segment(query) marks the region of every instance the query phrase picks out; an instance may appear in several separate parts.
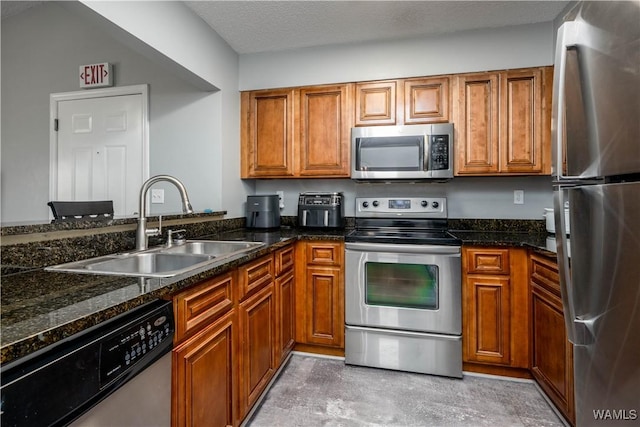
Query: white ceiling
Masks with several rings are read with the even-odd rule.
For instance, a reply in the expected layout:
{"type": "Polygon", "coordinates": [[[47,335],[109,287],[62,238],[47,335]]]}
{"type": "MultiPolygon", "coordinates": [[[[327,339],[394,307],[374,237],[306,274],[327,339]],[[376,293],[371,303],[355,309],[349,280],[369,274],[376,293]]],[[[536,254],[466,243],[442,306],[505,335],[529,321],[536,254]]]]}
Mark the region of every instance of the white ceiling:
{"type": "MultiPolygon", "coordinates": [[[[412,38],[450,32],[552,21],[569,2],[560,0],[548,1],[346,1],[339,0],[329,1],[302,0],[292,1],[225,1],[203,0],[184,2],[239,53],[243,54],[276,51],[327,45],[412,38]]],[[[9,1],[1,0],[2,19],[44,3],[41,1],[9,1]]]]}
{"type": "Polygon", "coordinates": [[[569,2],[565,1],[362,1],[325,1],[300,0],[296,1],[185,1],[187,5],[199,15],[237,52],[242,54],[275,51],[327,45],[409,38],[458,31],[546,22],[553,20],[569,2]]]}

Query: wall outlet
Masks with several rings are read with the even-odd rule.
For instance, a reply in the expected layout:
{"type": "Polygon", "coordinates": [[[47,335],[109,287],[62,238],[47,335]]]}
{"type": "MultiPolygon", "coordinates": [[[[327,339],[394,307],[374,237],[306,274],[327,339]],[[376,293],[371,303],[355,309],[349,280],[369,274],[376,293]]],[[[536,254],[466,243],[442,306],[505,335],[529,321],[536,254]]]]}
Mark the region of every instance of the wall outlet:
{"type": "Polygon", "coordinates": [[[154,204],[163,204],[164,202],[164,189],[152,189],[151,192],[151,203],[154,204]]]}
{"type": "Polygon", "coordinates": [[[284,204],[284,193],[281,189],[280,191],[276,191],[277,196],[278,194],[279,200],[279,208],[282,209],[285,207],[284,204]]]}
{"type": "Polygon", "coordinates": [[[514,204],[524,204],[524,190],[514,190],[514,204]]]}

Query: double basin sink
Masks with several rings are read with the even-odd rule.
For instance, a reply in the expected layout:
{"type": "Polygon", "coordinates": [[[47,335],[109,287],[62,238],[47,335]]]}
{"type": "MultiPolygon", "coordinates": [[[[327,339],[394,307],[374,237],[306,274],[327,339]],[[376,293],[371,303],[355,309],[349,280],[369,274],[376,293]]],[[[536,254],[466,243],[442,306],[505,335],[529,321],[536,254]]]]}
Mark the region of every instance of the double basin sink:
{"type": "Polygon", "coordinates": [[[115,254],[47,267],[46,270],[51,271],[91,274],[160,278],[169,278],[210,268],[239,257],[266,244],[260,242],[230,241],[188,240],[184,243],[152,248],[146,250],[115,254]]]}

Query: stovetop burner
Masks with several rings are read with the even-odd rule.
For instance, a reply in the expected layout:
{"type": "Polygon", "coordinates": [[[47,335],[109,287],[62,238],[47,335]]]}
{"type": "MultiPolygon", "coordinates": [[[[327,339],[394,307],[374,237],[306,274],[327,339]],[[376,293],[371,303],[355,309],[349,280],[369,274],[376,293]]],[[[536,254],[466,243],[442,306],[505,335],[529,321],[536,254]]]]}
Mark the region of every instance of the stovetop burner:
{"type": "Polygon", "coordinates": [[[461,241],[448,232],[447,207],[445,198],[356,198],[356,229],[345,237],[346,242],[404,244],[443,245],[460,245],[461,241]]]}
{"type": "Polygon", "coordinates": [[[350,242],[377,243],[404,244],[458,245],[462,242],[447,231],[427,230],[412,230],[406,229],[394,230],[382,228],[371,228],[367,229],[358,229],[354,230],[345,237],[345,241],[350,242]]]}

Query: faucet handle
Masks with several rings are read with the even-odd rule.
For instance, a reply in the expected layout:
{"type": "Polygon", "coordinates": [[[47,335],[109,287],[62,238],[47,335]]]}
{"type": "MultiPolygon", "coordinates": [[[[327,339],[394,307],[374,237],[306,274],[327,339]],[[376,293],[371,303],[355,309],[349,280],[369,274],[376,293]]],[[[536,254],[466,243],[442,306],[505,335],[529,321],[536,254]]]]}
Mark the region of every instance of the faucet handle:
{"type": "Polygon", "coordinates": [[[159,223],[158,228],[147,228],[145,231],[146,236],[158,236],[162,235],[162,215],[159,215],[159,223]]]}

